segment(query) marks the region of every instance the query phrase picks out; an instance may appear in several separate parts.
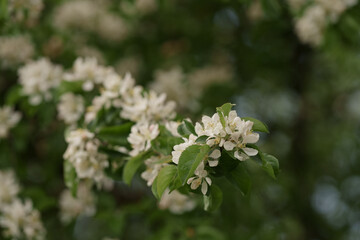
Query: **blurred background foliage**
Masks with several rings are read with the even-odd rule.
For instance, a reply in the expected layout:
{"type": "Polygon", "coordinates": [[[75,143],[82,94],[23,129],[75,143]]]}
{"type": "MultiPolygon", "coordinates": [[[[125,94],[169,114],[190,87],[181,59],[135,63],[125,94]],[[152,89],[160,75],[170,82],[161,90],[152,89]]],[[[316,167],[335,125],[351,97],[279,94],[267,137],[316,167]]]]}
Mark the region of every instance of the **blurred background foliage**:
{"type": "Polygon", "coordinates": [[[154,7],[136,8],[133,1],[86,0],[98,4],[108,13],[121,18],[126,24],[126,36],[122,38],[109,38],[83,23],[71,22],[67,25],[57,12],[63,5],[72,1],[53,0],[44,2],[42,13],[35,22],[17,21],[6,12],[6,1],[2,1],[0,37],[23,35],[27,37],[34,48],[31,58],[47,57],[69,69],[77,56],[95,56],[100,63],[113,66],[121,73],[130,71],[140,85],[149,86],[156,80],[156,72],[180,68],[187,84],[205,75],[218,73],[217,67],[225,67],[224,79],[217,79],[202,89],[198,88],[189,90],[202,92],[195,101],[189,101],[187,95],[177,100],[183,108],[178,111],[196,121],[203,114],[213,114],[214,108],[228,101],[235,103],[238,115],[255,117],[268,124],[271,134],[262,136],[263,148],[280,159],[281,172],[277,181],[270,179],[266,174],[249,164],[253,182],[251,193],[245,197],[225,183],[219,183],[224,191],[224,203],[216,213],[205,213],[201,208],[179,216],[156,208],[156,201],[143,181],[138,177],[130,188],[119,181],[112,192],[97,192],[97,214],[93,217],[81,217],[66,227],[59,222],[58,198],[64,187],[62,176],[63,161],[62,155],[66,147],[64,139],[64,124],[56,120],[56,106],[50,102],[34,108],[19,93],[17,69],[23,62],[8,65],[1,54],[0,91],[0,105],[18,102],[16,108],[24,114],[22,120],[7,140],[0,140],[0,168],[14,168],[23,188],[22,195],[31,198],[40,211],[48,233],[48,239],[100,239],[106,235],[123,239],[293,239],[360,239],[360,154],[359,150],[360,88],[360,5],[356,5],[341,14],[337,21],[327,25],[321,45],[313,46],[302,43],[297,36],[294,25],[298,17],[284,0],[276,0],[256,2],[248,0],[154,0],[154,7]],[[254,12],[254,4],[261,6],[254,12]]]}

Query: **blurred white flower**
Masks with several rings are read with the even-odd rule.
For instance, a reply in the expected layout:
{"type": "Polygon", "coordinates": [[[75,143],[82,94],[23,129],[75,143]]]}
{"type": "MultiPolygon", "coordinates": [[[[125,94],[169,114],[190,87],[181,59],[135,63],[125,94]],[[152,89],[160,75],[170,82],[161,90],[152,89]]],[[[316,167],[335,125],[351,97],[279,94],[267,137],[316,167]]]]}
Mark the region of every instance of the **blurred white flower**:
{"type": "Polygon", "coordinates": [[[21,114],[18,112],[14,111],[12,107],[8,106],[4,106],[1,108],[0,106],[0,139],[3,138],[7,137],[9,132],[9,129],[13,128],[20,120],[21,118],[21,114]]]}
{"type": "Polygon", "coordinates": [[[72,93],[64,93],[60,98],[60,102],[59,102],[57,107],[60,119],[64,120],[65,123],[71,125],[76,123],[81,117],[85,110],[84,101],[83,97],[80,95],[76,95],[72,93]]]}
{"type": "Polygon", "coordinates": [[[300,18],[296,20],[295,27],[296,32],[301,41],[305,43],[309,44],[313,46],[317,46],[320,45],[323,39],[323,32],[326,25],[326,11],[320,6],[315,4],[311,6],[306,9],[304,14],[300,18]]]}
{"type": "Polygon", "coordinates": [[[6,205],[12,202],[15,198],[18,193],[19,193],[20,187],[15,176],[14,172],[12,170],[8,170],[4,171],[0,171],[0,210],[6,205]]]}
{"type": "Polygon", "coordinates": [[[169,211],[175,214],[180,214],[193,210],[196,206],[196,202],[188,196],[182,194],[175,190],[170,193],[168,189],[163,193],[163,195],[159,203],[159,208],[162,209],[169,209],[169,211]]]}
{"type": "Polygon", "coordinates": [[[95,1],[77,0],[75,1],[67,1],[57,7],[54,12],[53,22],[55,27],[63,30],[66,29],[70,29],[74,28],[86,31],[96,31],[96,20],[98,16],[102,13],[103,9],[99,3],[98,5],[95,1]]]}
{"type": "Polygon", "coordinates": [[[23,94],[29,97],[30,104],[35,105],[39,105],[42,101],[51,100],[52,96],[50,91],[59,85],[62,79],[63,73],[62,67],[57,65],[52,64],[49,60],[45,58],[38,59],[40,60],[30,62],[18,70],[19,77],[19,81],[22,86],[22,90],[23,94]]]}
{"type": "Polygon", "coordinates": [[[142,152],[149,150],[151,146],[151,140],[155,139],[159,134],[159,126],[156,124],[150,124],[147,122],[140,122],[133,126],[132,125],[130,136],[129,134],[128,141],[132,147],[132,151],[130,152],[130,156],[135,156],[142,152]]]}
{"type": "Polygon", "coordinates": [[[61,212],[60,213],[60,218],[62,222],[66,224],[70,222],[80,215],[93,216],[96,212],[95,197],[90,188],[90,187],[83,183],[78,186],[76,197],[74,197],[68,189],[64,190],[61,194],[59,203],[61,212]]]}
{"type": "Polygon", "coordinates": [[[22,35],[16,35],[12,36],[4,36],[0,37],[0,54],[1,66],[4,67],[8,67],[23,63],[30,59],[31,59],[34,54],[34,47],[29,37],[22,35]]]}
{"type": "Polygon", "coordinates": [[[54,26],[62,30],[81,30],[85,32],[94,33],[106,40],[113,41],[119,41],[123,39],[127,36],[128,30],[125,21],[121,17],[111,13],[107,9],[107,4],[100,3],[96,1],[84,0],[76,0],[74,1],[69,1],[65,2],[61,5],[55,9],[54,16],[54,26]]]}
{"type": "Polygon", "coordinates": [[[0,225],[4,231],[4,235],[12,239],[35,239],[40,240],[45,239],[46,232],[41,221],[40,215],[39,211],[34,209],[31,201],[26,199],[24,203],[19,199],[16,199],[11,203],[7,205],[2,208],[0,220],[0,225]]]}

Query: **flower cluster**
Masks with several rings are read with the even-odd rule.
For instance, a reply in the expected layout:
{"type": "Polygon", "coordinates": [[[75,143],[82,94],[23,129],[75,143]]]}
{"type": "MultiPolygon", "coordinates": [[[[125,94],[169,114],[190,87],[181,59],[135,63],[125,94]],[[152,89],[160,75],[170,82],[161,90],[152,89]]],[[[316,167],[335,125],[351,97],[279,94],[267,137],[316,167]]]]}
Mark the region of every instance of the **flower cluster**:
{"type": "Polygon", "coordinates": [[[20,68],[18,71],[19,77],[19,81],[22,86],[22,90],[24,95],[29,96],[29,100],[30,104],[35,105],[39,105],[42,101],[46,101],[52,98],[51,90],[59,85],[62,79],[63,73],[62,67],[57,65],[52,64],[47,58],[42,58],[36,61],[33,61],[20,68]]]}
{"type": "Polygon", "coordinates": [[[4,237],[12,239],[21,239],[38,240],[45,239],[45,235],[46,233],[41,220],[39,211],[33,208],[31,200],[27,199],[23,202],[16,196],[19,192],[20,188],[18,183],[13,172],[11,171],[0,171],[0,226],[3,230],[4,237]]]}
{"type": "Polygon", "coordinates": [[[5,106],[1,108],[0,109],[0,139],[3,138],[7,137],[9,132],[9,129],[13,127],[20,121],[21,115],[21,114],[15,111],[9,106],[5,106]]]}
{"type": "Polygon", "coordinates": [[[221,150],[224,149],[240,161],[244,161],[250,157],[258,154],[258,150],[247,146],[247,144],[255,144],[259,139],[259,134],[252,131],[253,125],[252,121],[246,121],[240,118],[235,111],[230,111],[227,116],[216,113],[211,117],[207,116],[203,116],[201,122],[195,123],[195,132],[197,136],[190,134],[188,138],[184,138],[184,143],[174,146],[174,150],[172,153],[172,160],[175,164],[179,164],[179,160],[184,150],[193,145],[199,145],[197,138],[205,136],[205,144],[209,146],[211,150],[205,160],[199,164],[195,172],[195,176],[188,179],[187,183],[190,185],[191,189],[196,190],[201,184],[201,190],[204,195],[207,193],[208,187],[212,182],[208,176],[209,174],[205,168],[208,164],[209,167],[214,167],[218,166],[221,155],[221,150]]]}
{"type": "Polygon", "coordinates": [[[63,223],[68,223],[80,215],[90,216],[94,215],[96,211],[95,200],[95,196],[91,191],[90,187],[85,184],[86,183],[81,183],[78,187],[76,196],[75,198],[69,190],[65,190],[61,193],[60,200],[60,207],[61,211],[60,214],[60,218],[63,223]]]}
{"type": "MultiPolygon", "coordinates": [[[[296,20],[295,27],[296,32],[301,41],[305,43],[309,44],[313,46],[317,46],[321,44],[323,39],[324,31],[328,23],[333,23],[337,21],[343,12],[357,3],[357,0],[348,0],[350,1],[338,0],[331,1],[325,0],[315,0],[313,4],[306,8],[302,16],[296,20]]],[[[288,2],[290,6],[294,8],[294,11],[298,11],[300,8],[306,4],[306,1],[296,1],[292,0],[288,2]]]]}
{"type": "Polygon", "coordinates": [[[107,11],[107,4],[99,3],[95,1],[85,0],[78,0],[74,1],[69,1],[65,2],[56,9],[54,13],[54,26],[62,30],[70,30],[77,29],[86,32],[98,34],[101,37],[106,40],[117,42],[125,38],[128,34],[128,29],[125,21],[120,17],[107,11]]]}
{"type": "Polygon", "coordinates": [[[25,62],[30,59],[34,54],[34,47],[29,37],[22,35],[15,35],[13,36],[4,36],[0,37],[0,52],[1,66],[4,67],[11,67],[25,62]]]}
{"type": "Polygon", "coordinates": [[[104,169],[110,165],[107,159],[107,155],[100,153],[98,149],[100,145],[100,141],[96,139],[94,134],[84,129],[76,129],[78,130],[71,131],[66,138],[66,142],[69,144],[64,155],[64,159],[72,164],[76,171],[77,175],[79,179],[87,179],[94,180],[96,184],[101,184],[104,180],[106,178],[104,174],[104,169]]]}

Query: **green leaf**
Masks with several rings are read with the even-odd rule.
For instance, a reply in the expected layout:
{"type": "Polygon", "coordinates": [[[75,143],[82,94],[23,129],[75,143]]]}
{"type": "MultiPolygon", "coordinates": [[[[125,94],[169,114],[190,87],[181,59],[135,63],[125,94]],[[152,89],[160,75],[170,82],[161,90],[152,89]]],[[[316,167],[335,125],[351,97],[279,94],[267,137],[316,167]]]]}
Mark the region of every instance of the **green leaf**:
{"type": "Polygon", "coordinates": [[[157,186],[157,178],[155,178],[153,182],[152,187],[151,189],[154,196],[158,199],[160,199],[158,195],[157,186]]]}
{"type": "Polygon", "coordinates": [[[70,190],[73,196],[76,197],[77,193],[78,181],[76,171],[72,164],[69,161],[65,160],[64,163],[64,176],[65,184],[70,190]]]}
{"type": "Polygon", "coordinates": [[[217,112],[219,116],[221,124],[222,124],[223,128],[227,127],[226,126],[226,122],[222,111],[218,109],[217,108],[217,112]]]}
{"type": "Polygon", "coordinates": [[[223,113],[223,116],[227,117],[229,114],[231,110],[234,105],[235,104],[228,103],[223,104],[220,108],[219,106],[217,109],[217,111],[219,111],[223,113]]]}
{"type": "Polygon", "coordinates": [[[78,93],[79,93],[83,92],[82,85],[83,85],[83,81],[62,81],[60,85],[57,89],[57,90],[59,93],[59,95],[61,95],[67,92],[78,93]]]}
{"type": "Polygon", "coordinates": [[[190,122],[186,120],[184,120],[183,123],[178,126],[177,130],[180,135],[187,138],[190,134],[193,134],[197,136],[196,132],[195,131],[194,125],[190,122]]]}
{"type": "Polygon", "coordinates": [[[210,148],[208,145],[192,145],[185,149],[182,153],[179,160],[178,167],[178,173],[180,178],[182,182],[182,184],[185,184],[188,178],[190,178],[194,173],[199,164],[203,161],[209,152],[210,148]]]}
{"type": "Polygon", "coordinates": [[[213,184],[210,189],[210,193],[209,196],[205,195],[204,196],[204,210],[207,211],[214,211],[217,209],[218,209],[222,202],[223,196],[221,189],[217,186],[213,184]]]}
{"type": "Polygon", "coordinates": [[[233,184],[238,187],[243,195],[247,195],[249,192],[251,188],[251,180],[244,163],[240,163],[237,167],[230,172],[228,173],[230,174],[226,175],[227,179],[233,184]]]}
{"type": "Polygon", "coordinates": [[[14,86],[7,92],[6,101],[6,105],[10,105],[11,106],[16,104],[24,95],[22,95],[21,88],[20,86],[14,86]]]}
{"type": "Polygon", "coordinates": [[[149,151],[145,152],[144,152],[136,156],[131,158],[126,164],[124,168],[123,175],[123,179],[125,183],[130,184],[134,175],[138,169],[146,159],[148,159],[153,153],[149,151]]]}
{"type": "Polygon", "coordinates": [[[198,137],[195,142],[198,143],[206,143],[206,141],[208,138],[208,136],[204,135],[199,137],[198,137]]]}
{"type": "Polygon", "coordinates": [[[176,189],[179,189],[182,185],[182,183],[180,178],[177,171],[176,173],[173,180],[169,185],[169,191],[171,192],[176,189]]]}
{"type": "Polygon", "coordinates": [[[114,126],[104,127],[100,129],[97,135],[97,138],[108,143],[123,146],[128,146],[128,143],[127,138],[130,133],[132,125],[134,124],[132,122],[128,122],[117,126],[114,126]]]}
{"type": "Polygon", "coordinates": [[[193,124],[187,120],[184,120],[184,123],[189,132],[196,136],[197,136],[196,131],[195,133],[195,128],[193,124]]]}
{"type": "Polygon", "coordinates": [[[246,120],[248,120],[253,122],[254,123],[253,126],[252,130],[255,131],[269,133],[268,127],[262,122],[261,121],[254,118],[248,117],[244,117],[241,119],[246,120]]]}
{"type": "Polygon", "coordinates": [[[177,167],[174,165],[165,165],[160,171],[157,177],[157,195],[160,199],[165,190],[174,179],[175,179],[177,171],[177,167]]]}
{"type": "Polygon", "coordinates": [[[277,176],[279,172],[279,163],[277,158],[273,156],[266,153],[263,153],[262,152],[261,157],[263,160],[263,167],[266,172],[273,178],[276,179],[277,176]]]}
{"type": "Polygon", "coordinates": [[[218,166],[217,166],[213,168],[215,171],[215,176],[219,177],[221,176],[228,175],[228,173],[237,167],[240,162],[239,160],[234,157],[233,158],[233,153],[223,150],[220,158],[218,166]]]}

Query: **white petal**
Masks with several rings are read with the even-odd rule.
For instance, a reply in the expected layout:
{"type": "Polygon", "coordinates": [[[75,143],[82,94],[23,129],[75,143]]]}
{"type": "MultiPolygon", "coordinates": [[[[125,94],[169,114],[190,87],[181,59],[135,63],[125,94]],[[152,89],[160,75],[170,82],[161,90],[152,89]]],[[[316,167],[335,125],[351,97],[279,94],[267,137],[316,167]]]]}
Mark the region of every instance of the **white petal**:
{"type": "Polygon", "coordinates": [[[258,154],[258,150],[251,148],[243,148],[242,150],[249,156],[254,156],[258,154]]]}
{"type": "Polygon", "coordinates": [[[203,195],[206,195],[208,188],[208,186],[206,182],[204,181],[203,181],[201,189],[201,193],[202,191],[203,195]]]}
{"type": "Polygon", "coordinates": [[[192,177],[187,180],[187,184],[190,184],[195,178],[196,177],[192,177]]]}
{"type": "Polygon", "coordinates": [[[243,142],[246,143],[256,143],[259,139],[259,134],[257,133],[253,133],[249,134],[245,136],[244,137],[243,142]]]}
{"type": "Polygon", "coordinates": [[[211,178],[207,177],[205,178],[206,182],[210,185],[209,186],[213,183],[212,182],[211,178]]]}
{"type": "Polygon", "coordinates": [[[216,149],[209,155],[210,158],[217,159],[221,157],[221,153],[220,150],[216,149]]]}
{"type": "Polygon", "coordinates": [[[226,141],[224,144],[224,148],[228,151],[230,151],[234,149],[235,145],[235,144],[229,141],[226,141]]]}
{"type": "Polygon", "coordinates": [[[210,167],[216,167],[218,165],[219,161],[217,160],[209,160],[208,162],[210,167]]]}

